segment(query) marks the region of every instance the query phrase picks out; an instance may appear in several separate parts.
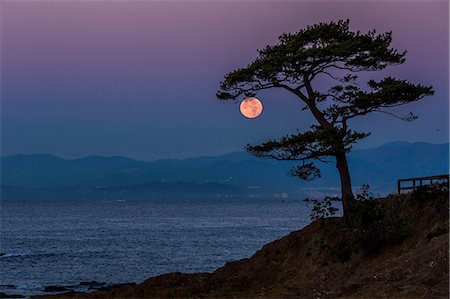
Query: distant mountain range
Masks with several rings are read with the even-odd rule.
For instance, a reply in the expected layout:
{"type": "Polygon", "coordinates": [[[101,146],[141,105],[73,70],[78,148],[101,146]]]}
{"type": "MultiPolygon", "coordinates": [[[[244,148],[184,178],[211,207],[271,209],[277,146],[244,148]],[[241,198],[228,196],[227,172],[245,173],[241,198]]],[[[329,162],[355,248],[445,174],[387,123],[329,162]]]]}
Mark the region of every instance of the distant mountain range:
{"type": "MultiPolygon", "coordinates": [[[[337,171],[333,162],[320,164],[323,178],[310,182],[304,182],[296,178],[287,176],[288,169],[296,163],[257,158],[245,152],[234,152],[223,156],[190,158],[185,160],[169,159],[146,162],[119,156],[108,157],[94,156],[69,160],[50,155],[18,155],[1,157],[1,199],[99,198],[135,198],[220,197],[291,197],[318,196],[324,194],[339,194],[339,180],[337,171]]],[[[362,184],[369,184],[376,195],[384,194],[395,191],[396,179],[401,178],[449,173],[449,144],[440,144],[393,142],[376,148],[352,151],[349,156],[349,164],[354,186],[357,190],[362,184]]]]}

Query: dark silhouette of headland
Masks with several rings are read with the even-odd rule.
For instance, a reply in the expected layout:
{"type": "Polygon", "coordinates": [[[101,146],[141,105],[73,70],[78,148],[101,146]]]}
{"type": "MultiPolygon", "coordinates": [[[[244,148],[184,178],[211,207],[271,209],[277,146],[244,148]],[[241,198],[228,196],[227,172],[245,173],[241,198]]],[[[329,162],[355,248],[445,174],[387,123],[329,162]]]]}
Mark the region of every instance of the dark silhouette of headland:
{"type": "Polygon", "coordinates": [[[439,188],[427,187],[418,188],[412,193],[393,195],[384,198],[361,200],[353,218],[353,223],[351,227],[345,225],[343,218],[328,218],[317,220],[301,230],[293,232],[282,238],[266,245],[249,258],[229,263],[211,273],[172,273],[150,278],[137,285],[132,284],[100,289],[91,293],[67,292],[63,294],[34,297],[37,298],[257,298],[280,298],[285,297],[310,298],[447,298],[449,285],[449,269],[448,250],[449,246],[448,219],[449,198],[448,185],[439,188]]]}

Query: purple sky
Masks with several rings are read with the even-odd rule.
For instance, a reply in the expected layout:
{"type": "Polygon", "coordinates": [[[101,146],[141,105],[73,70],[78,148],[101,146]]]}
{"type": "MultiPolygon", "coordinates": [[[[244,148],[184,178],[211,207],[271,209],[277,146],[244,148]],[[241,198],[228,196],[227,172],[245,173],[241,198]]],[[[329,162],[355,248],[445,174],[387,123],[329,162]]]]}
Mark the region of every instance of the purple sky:
{"type": "Polygon", "coordinates": [[[408,50],[407,63],[386,70],[389,74],[418,83],[433,85],[436,92],[434,96],[396,110],[400,115],[412,111],[420,117],[414,123],[405,123],[382,114],[368,116],[354,122],[354,128],[372,132],[372,136],[361,142],[360,147],[370,147],[397,140],[441,143],[448,142],[448,81],[448,25],[448,1],[413,1],[288,2],[186,1],[179,2],[127,1],[62,1],[2,1],[1,6],[1,147],[3,155],[26,153],[48,153],[66,157],[79,157],[89,155],[121,155],[148,160],[161,158],[219,154],[242,149],[245,144],[259,142],[307,128],[314,122],[298,100],[283,92],[266,91],[257,95],[264,104],[264,113],[254,121],[244,118],[238,111],[238,103],[218,101],[215,97],[216,90],[225,73],[249,63],[257,54],[256,50],[274,42],[281,33],[297,31],[309,24],[349,18],[353,29],[365,31],[375,28],[379,32],[393,30],[393,45],[400,50],[408,50]]]}

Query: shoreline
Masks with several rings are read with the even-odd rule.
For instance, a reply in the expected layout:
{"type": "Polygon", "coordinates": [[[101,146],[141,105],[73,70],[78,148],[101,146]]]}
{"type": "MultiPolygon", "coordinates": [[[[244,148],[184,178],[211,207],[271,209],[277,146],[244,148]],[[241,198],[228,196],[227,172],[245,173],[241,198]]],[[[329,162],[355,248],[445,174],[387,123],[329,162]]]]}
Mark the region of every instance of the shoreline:
{"type": "Polygon", "coordinates": [[[138,284],[128,284],[108,289],[94,290],[88,293],[76,292],[32,296],[32,298],[73,298],[205,298],[253,298],[260,297],[271,298],[290,297],[313,298],[345,298],[352,297],[359,298],[376,297],[391,298],[395,297],[440,298],[448,296],[449,274],[448,192],[434,193],[393,195],[383,198],[366,201],[361,204],[362,222],[350,229],[343,224],[343,219],[337,217],[318,220],[301,229],[265,245],[250,257],[228,263],[212,272],[206,273],[169,273],[149,278],[138,284]]]}

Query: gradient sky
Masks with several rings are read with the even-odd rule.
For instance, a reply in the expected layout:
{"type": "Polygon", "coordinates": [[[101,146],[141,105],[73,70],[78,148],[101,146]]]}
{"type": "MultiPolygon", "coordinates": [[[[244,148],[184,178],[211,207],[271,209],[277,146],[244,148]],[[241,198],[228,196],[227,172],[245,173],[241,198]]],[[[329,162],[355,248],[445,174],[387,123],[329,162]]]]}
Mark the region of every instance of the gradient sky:
{"type": "Polygon", "coordinates": [[[308,128],[314,121],[296,98],[281,91],[268,91],[258,94],[264,105],[264,113],[254,121],[244,118],[238,111],[239,103],[218,101],[214,95],[224,74],[251,61],[257,54],[256,50],[275,42],[281,33],[297,31],[309,24],[349,18],[352,29],[366,31],[376,28],[378,32],[393,30],[393,45],[400,50],[408,50],[407,61],[404,65],[387,69],[386,73],[415,82],[434,86],[436,92],[434,96],[395,110],[399,115],[413,111],[420,118],[412,123],[406,123],[382,114],[367,116],[352,123],[355,129],[372,132],[371,136],[360,143],[359,147],[371,147],[395,140],[440,143],[448,142],[449,85],[448,36],[448,1],[377,1],[324,2],[286,1],[269,2],[203,1],[160,2],[156,1],[1,1],[1,155],[36,153],[48,153],[70,158],[92,155],[123,155],[144,160],[218,154],[241,149],[248,143],[255,143],[308,128]]]}

